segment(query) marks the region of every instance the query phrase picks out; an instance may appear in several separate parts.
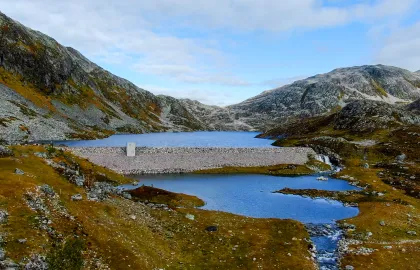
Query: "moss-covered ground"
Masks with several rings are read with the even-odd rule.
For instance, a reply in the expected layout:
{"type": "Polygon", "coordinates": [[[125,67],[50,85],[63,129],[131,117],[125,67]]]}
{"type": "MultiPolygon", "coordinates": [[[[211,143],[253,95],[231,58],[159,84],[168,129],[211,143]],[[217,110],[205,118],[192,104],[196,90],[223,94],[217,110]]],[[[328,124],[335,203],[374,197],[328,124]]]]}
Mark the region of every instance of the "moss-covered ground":
{"type": "MultiPolygon", "coordinates": [[[[275,142],[279,146],[309,146],[323,149],[327,148],[333,152],[340,155],[344,169],[334,176],[356,183],[365,189],[361,191],[345,192],[330,192],[315,190],[297,190],[285,189],[278,192],[289,194],[302,195],[313,197],[324,197],[338,200],[348,203],[358,203],[360,213],[356,217],[339,221],[345,223],[356,225],[356,229],[346,231],[346,239],[353,239],[361,241],[348,247],[354,251],[362,247],[373,248],[374,252],[368,255],[357,255],[353,252],[345,254],[341,262],[341,266],[351,265],[358,269],[419,269],[420,259],[420,126],[406,126],[374,131],[367,133],[354,133],[344,130],[335,130],[329,123],[328,117],[310,119],[298,130],[291,128],[288,137],[275,142]],[[342,138],[346,140],[340,140],[321,139],[326,137],[335,138],[342,138]],[[374,141],[366,144],[367,140],[374,141]]],[[[271,131],[270,136],[276,136],[288,132],[287,127],[271,131]]]]}
{"type": "Polygon", "coordinates": [[[4,246],[6,256],[19,263],[23,263],[34,254],[48,255],[48,261],[55,265],[58,256],[68,256],[67,262],[77,267],[79,250],[82,248],[83,269],[255,269],[315,269],[308,250],[308,234],[301,223],[291,220],[265,219],[255,219],[221,212],[201,210],[191,207],[199,202],[198,198],[153,190],[143,190],[139,195],[146,196],[148,200],[161,202],[168,199],[176,203],[168,210],[151,208],[145,204],[113,195],[104,201],[98,202],[87,200],[86,189],[73,184],[39,157],[34,155],[35,152],[50,152],[55,162],[76,163],[88,181],[85,185],[91,185],[96,181],[106,181],[117,185],[134,181],[66,153],[58,152],[38,146],[13,146],[14,156],[0,159],[0,208],[8,211],[9,215],[8,222],[0,225],[0,231],[6,242],[4,246]],[[39,186],[47,184],[57,193],[55,199],[43,196],[48,212],[43,213],[50,221],[48,226],[57,232],[53,235],[40,228],[40,213],[29,208],[27,203],[28,193],[37,194],[39,186]],[[82,201],[71,201],[71,195],[80,194],[84,197],[82,201]],[[218,231],[210,232],[205,229],[209,226],[216,226],[218,231]],[[15,168],[23,169],[24,175],[15,174],[15,168]],[[19,243],[17,239],[27,239],[26,244],[19,243]],[[194,215],[194,220],[186,218],[187,214],[194,215]]]}

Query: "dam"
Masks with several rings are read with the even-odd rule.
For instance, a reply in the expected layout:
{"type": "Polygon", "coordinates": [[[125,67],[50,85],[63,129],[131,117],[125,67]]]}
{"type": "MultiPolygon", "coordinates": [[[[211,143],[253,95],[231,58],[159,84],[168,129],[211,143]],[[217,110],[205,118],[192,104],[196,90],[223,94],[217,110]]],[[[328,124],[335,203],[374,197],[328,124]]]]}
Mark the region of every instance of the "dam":
{"type": "Polygon", "coordinates": [[[68,149],[78,156],[85,158],[98,165],[103,166],[120,173],[125,174],[158,174],[187,173],[200,170],[228,167],[249,167],[268,166],[286,164],[303,165],[309,160],[309,156],[315,156],[316,154],[311,148],[301,147],[265,148],[260,148],[244,147],[240,148],[222,147],[135,147],[135,156],[127,156],[126,147],[71,147],[68,149]]]}

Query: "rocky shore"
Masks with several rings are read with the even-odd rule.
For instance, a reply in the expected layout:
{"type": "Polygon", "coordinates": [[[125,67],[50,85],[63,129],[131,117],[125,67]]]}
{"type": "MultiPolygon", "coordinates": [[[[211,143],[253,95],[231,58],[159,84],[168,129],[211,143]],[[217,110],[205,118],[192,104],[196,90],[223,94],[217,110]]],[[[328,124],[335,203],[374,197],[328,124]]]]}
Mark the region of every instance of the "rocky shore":
{"type": "Polygon", "coordinates": [[[281,164],[287,164],[302,165],[309,161],[309,156],[314,156],[317,154],[310,148],[301,147],[275,148],[199,148],[189,147],[185,148],[149,147],[140,147],[136,148],[136,157],[126,157],[125,147],[77,147],[69,149],[75,154],[89,160],[98,165],[103,166],[123,174],[153,174],[176,173],[185,173],[202,170],[226,167],[248,167],[269,166],[281,164]]]}

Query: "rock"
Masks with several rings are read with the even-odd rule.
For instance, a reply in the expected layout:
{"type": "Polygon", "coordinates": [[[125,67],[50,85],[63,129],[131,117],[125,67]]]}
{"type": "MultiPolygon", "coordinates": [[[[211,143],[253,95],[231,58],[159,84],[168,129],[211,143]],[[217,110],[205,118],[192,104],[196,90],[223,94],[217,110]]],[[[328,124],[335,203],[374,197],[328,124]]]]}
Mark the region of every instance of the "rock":
{"type": "Polygon", "coordinates": [[[384,221],[380,221],[379,223],[381,226],[385,226],[386,225],[384,221]]]}
{"type": "Polygon", "coordinates": [[[414,236],[417,235],[416,231],[407,231],[407,234],[414,236]]]}
{"type": "Polygon", "coordinates": [[[191,220],[195,220],[195,216],[191,214],[186,214],[185,218],[186,216],[186,218],[191,220]]]}
{"type": "Polygon", "coordinates": [[[288,256],[292,256],[291,253],[287,253],[288,256]]]}
{"type": "Polygon", "coordinates": [[[27,239],[18,239],[17,241],[19,242],[17,243],[24,244],[27,242],[27,239]]]}
{"type": "Polygon", "coordinates": [[[136,220],[136,216],[134,215],[130,215],[130,219],[135,220],[136,220]]]}
{"type": "Polygon", "coordinates": [[[3,261],[6,257],[5,256],[5,252],[1,247],[0,250],[0,261],[3,261]]]}
{"type": "Polygon", "coordinates": [[[205,230],[209,232],[216,232],[218,230],[217,226],[208,226],[205,230]]]}
{"type": "Polygon", "coordinates": [[[373,234],[372,232],[367,232],[367,234],[366,234],[368,238],[374,235],[373,234]]]}
{"type": "Polygon", "coordinates": [[[411,180],[415,180],[417,178],[415,176],[411,176],[410,178],[411,180]]]}
{"type": "Polygon", "coordinates": [[[23,175],[26,173],[24,171],[18,168],[15,169],[15,174],[19,175],[23,175]]]}
{"type": "Polygon", "coordinates": [[[71,195],[71,200],[74,201],[81,201],[83,198],[81,194],[77,194],[72,196],[71,195]]]}
{"type": "Polygon", "coordinates": [[[368,163],[364,163],[363,166],[366,170],[367,169],[369,168],[369,164],[368,163]]]}
{"type": "Polygon", "coordinates": [[[38,255],[33,255],[28,263],[26,264],[24,269],[27,270],[46,270],[48,269],[48,265],[45,260],[45,257],[38,255]]]}
{"type": "Polygon", "coordinates": [[[387,249],[389,249],[387,250],[394,248],[391,246],[385,246],[382,248],[387,249]]]}
{"type": "Polygon", "coordinates": [[[128,192],[123,192],[122,195],[124,198],[131,200],[132,198],[131,194],[127,193],[128,192]]]}
{"type": "Polygon", "coordinates": [[[354,267],[350,265],[346,265],[345,268],[345,270],[354,270],[354,267]]]}
{"type": "Polygon", "coordinates": [[[6,223],[8,219],[8,212],[4,210],[2,210],[0,208],[0,224],[6,223]]]}
{"type": "Polygon", "coordinates": [[[3,158],[13,156],[13,152],[9,149],[7,147],[3,146],[0,145],[0,158],[3,158]]]}
{"type": "Polygon", "coordinates": [[[74,182],[77,186],[82,187],[84,186],[85,180],[84,176],[78,176],[74,177],[74,182]]]}
{"type": "Polygon", "coordinates": [[[403,154],[397,156],[396,159],[397,162],[404,162],[406,158],[406,156],[403,152],[403,154]]]}
{"type": "Polygon", "coordinates": [[[48,154],[44,152],[35,152],[34,155],[41,158],[46,159],[48,158],[48,154]]]}
{"type": "Polygon", "coordinates": [[[318,179],[316,180],[321,181],[328,181],[328,178],[323,176],[321,176],[316,178],[318,179]]]}
{"type": "Polygon", "coordinates": [[[46,184],[45,184],[41,186],[40,189],[43,193],[51,197],[54,197],[55,195],[55,190],[54,192],[53,188],[46,184]]]}

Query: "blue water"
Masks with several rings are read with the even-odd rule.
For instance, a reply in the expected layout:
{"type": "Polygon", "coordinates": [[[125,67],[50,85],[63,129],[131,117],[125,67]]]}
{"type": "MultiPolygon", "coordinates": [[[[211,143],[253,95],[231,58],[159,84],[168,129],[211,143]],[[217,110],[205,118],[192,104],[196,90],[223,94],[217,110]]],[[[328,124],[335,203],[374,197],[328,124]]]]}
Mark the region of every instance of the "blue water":
{"type": "MultiPolygon", "coordinates": [[[[344,206],[341,202],[330,200],[305,198],[301,196],[280,194],[272,192],[286,187],[296,189],[304,189],[308,188],[333,191],[352,190],[358,189],[344,181],[337,179],[330,179],[326,181],[318,181],[315,176],[281,177],[262,175],[158,175],[154,176],[134,176],[142,184],[180,193],[194,195],[207,202],[203,209],[223,211],[246,216],[260,218],[269,218],[294,219],[306,223],[332,223],[336,220],[352,217],[358,214],[358,208],[344,206]]],[[[128,184],[125,188],[137,188],[128,184]]]]}
{"type": "Polygon", "coordinates": [[[259,139],[254,137],[261,133],[257,132],[219,132],[213,131],[211,132],[191,132],[169,133],[153,133],[133,135],[114,135],[104,139],[77,141],[63,141],[55,142],[55,144],[64,144],[68,146],[79,147],[85,146],[92,147],[119,146],[126,146],[127,142],[135,142],[137,146],[152,147],[274,147],[270,145],[273,141],[265,139],[259,139]]]}

